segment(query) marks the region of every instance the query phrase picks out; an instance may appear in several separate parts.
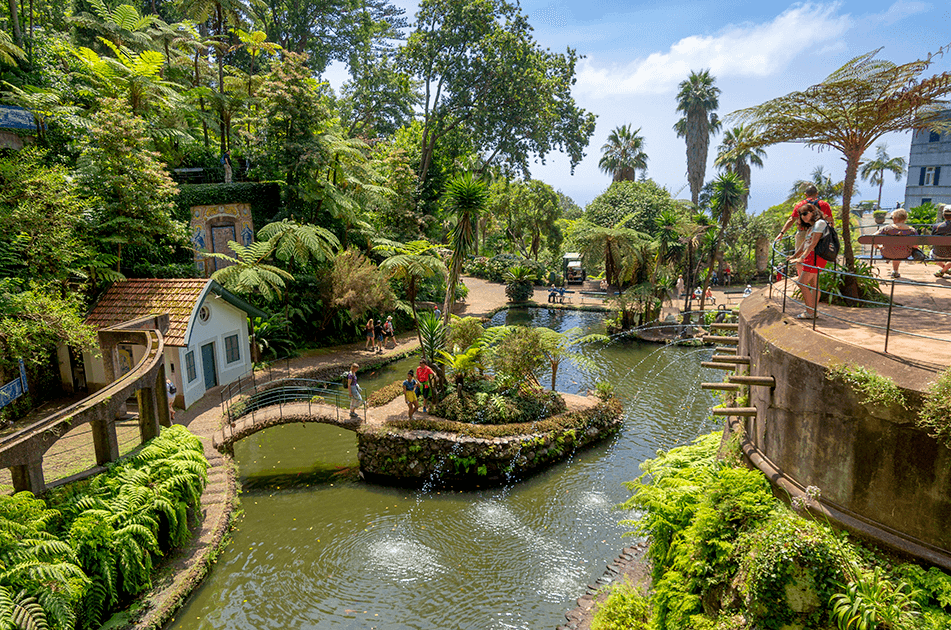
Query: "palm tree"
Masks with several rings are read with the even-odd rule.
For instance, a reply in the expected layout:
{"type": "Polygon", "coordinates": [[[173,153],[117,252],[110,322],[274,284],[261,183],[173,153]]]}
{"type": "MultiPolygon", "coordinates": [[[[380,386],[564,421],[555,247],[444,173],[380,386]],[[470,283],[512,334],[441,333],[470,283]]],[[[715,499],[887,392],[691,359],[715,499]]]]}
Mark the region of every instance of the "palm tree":
{"type": "MultiPolygon", "coordinates": [[[[841,198],[843,193],[844,185],[844,181],[833,182],[831,176],[824,171],[824,167],[820,165],[814,168],[808,180],[796,180],[791,188],[787,202],[794,201],[799,201],[806,188],[811,185],[815,186],[817,190],[817,195],[819,199],[828,200],[837,200],[841,198]]],[[[858,188],[853,188],[853,194],[859,194],[858,188]]]]}
{"type": "Polygon", "coordinates": [[[739,176],[747,190],[740,206],[744,209],[748,207],[748,199],[751,182],[751,165],[763,169],[766,153],[762,148],[755,146],[755,132],[752,127],[741,124],[726,131],[719,147],[715,165],[739,176]]]}
{"type": "MultiPolygon", "coordinates": [[[[750,121],[759,133],[758,145],[763,146],[784,142],[799,142],[814,146],[831,146],[842,153],[846,163],[841,213],[842,241],[847,269],[855,273],[855,262],[850,231],[850,203],[862,155],[884,134],[912,129],[932,128],[940,124],[944,98],[951,92],[951,72],[947,71],[925,78],[919,77],[933,62],[933,58],[900,65],[876,59],[877,50],[853,59],[816,85],[731,114],[732,119],[750,121]]],[[[854,277],[846,275],[843,291],[848,297],[859,298],[859,287],[854,277]]]]}
{"type": "Polygon", "coordinates": [[[470,171],[465,174],[454,178],[447,184],[445,196],[449,207],[456,213],[456,225],[452,233],[452,256],[450,261],[449,274],[443,312],[444,316],[444,323],[448,325],[451,313],[451,307],[455,300],[455,291],[465,258],[474,250],[476,231],[480,214],[489,202],[489,189],[484,181],[473,176],[470,171]]]}
{"type": "Polygon", "coordinates": [[[876,159],[865,163],[861,168],[860,175],[863,180],[868,180],[873,186],[877,184],[879,188],[878,197],[876,208],[880,208],[884,175],[885,170],[892,172],[895,176],[896,181],[899,181],[906,171],[906,162],[904,158],[900,157],[890,158],[887,153],[887,144],[883,143],[876,146],[876,159]]]}
{"type": "Polygon", "coordinates": [[[631,216],[626,216],[612,228],[590,225],[577,236],[585,260],[595,262],[603,259],[605,267],[605,278],[610,285],[619,287],[631,277],[636,268],[641,266],[646,250],[650,244],[650,237],[638,231],[622,227],[631,216]]]}
{"type": "Polygon", "coordinates": [[[611,132],[602,148],[603,155],[599,162],[599,169],[613,176],[613,181],[636,181],[637,170],[646,171],[648,158],[644,150],[644,139],[640,135],[641,127],[632,132],[628,125],[622,125],[611,132]]]}
{"type": "Polygon", "coordinates": [[[258,233],[258,239],[270,241],[274,250],[275,257],[285,263],[294,262],[302,267],[310,262],[322,262],[333,259],[336,252],[340,247],[340,242],[334,234],[325,228],[310,224],[303,224],[292,220],[286,219],[265,225],[258,233]]]}
{"type": "Polygon", "coordinates": [[[383,252],[387,257],[379,265],[380,269],[388,273],[392,277],[400,279],[405,283],[407,297],[416,327],[421,347],[423,343],[420,331],[416,302],[419,280],[439,275],[445,276],[448,272],[444,263],[435,253],[437,246],[426,241],[415,241],[403,244],[392,241],[379,240],[373,250],[383,252]]]}
{"type": "Polygon", "coordinates": [[[696,205],[699,199],[699,193],[703,185],[710,137],[721,127],[715,111],[719,107],[718,98],[721,90],[714,85],[715,79],[707,69],[700,72],[692,71],[687,79],[680,83],[679,87],[677,111],[685,114],[674,126],[677,136],[686,138],[687,148],[687,172],[692,202],[696,205]]]}
{"type": "Polygon", "coordinates": [[[722,238],[734,210],[741,208],[743,200],[748,192],[739,176],[731,171],[720,175],[714,182],[714,191],[711,201],[711,208],[719,222],[720,226],[713,248],[708,269],[700,299],[700,310],[704,310],[705,295],[709,285],[713,269],[720,246],[722,238]]]}

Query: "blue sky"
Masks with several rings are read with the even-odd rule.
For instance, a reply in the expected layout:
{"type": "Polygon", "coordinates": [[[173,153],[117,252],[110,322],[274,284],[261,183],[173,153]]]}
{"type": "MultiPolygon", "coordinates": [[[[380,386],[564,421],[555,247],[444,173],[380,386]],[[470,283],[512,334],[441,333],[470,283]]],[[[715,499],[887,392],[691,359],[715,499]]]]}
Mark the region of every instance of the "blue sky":
{"type": "MultiPolygon", "coordinates": [[[[550,184],[584,206],[608,187],[611,178],[598,170],[599,151],[611,130],[625,123],[641,130],[649,160],[648,175],[679,198],[687,198],[685,144],[671,129],[677,118],[675,98],[678,84],[693,70],[710,69],[721,89],[720,116],[816,84],[853,57],[881,47],[879,57],[901,63],[921,58],[951,42],[951,3],[909,0],[788,3],[768,0],[658,2],[606,0],[525,0],[521,4],[541,45],[559,52],[570,46],[586,57],[578,65],[574,95],[580,106],[597,115],[597,126],[584,160],[571,175],[567,158],[554,154],[532,168],[532,176],[550,184]]],[[[818,151],[796,144],[768,146],[764,169],[753,169],[750,208],[755,213],[784,200],[794,180],[807,178],[814,167],[821,164],[838,181],[844,177],[844,163],[836,151],[818,151]]],[[[911,134],[894,134],[885,138],[890,155],[908,157],[911,134]]],[[[890,175],[883,190],[883,207],[904,198],[905,179],[897,183],[890,175]]],[[[857,199],[876,199],[878,189],[862,182],[857,199]]],[[[716,174],[712,163],[720,136],[712,138],[707,180],[716,174]]],[[[931,66],[935,72],[951,69],[951,54],[931,66]]],[[[416,5],[410,0],[396,0],[412,17],[416,5]]]]}

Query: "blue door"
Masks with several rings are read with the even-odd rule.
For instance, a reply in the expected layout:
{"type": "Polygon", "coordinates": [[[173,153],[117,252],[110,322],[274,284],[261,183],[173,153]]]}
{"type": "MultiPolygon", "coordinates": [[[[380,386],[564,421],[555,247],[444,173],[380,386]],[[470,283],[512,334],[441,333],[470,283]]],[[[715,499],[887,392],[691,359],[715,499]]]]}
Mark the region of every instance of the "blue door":
{"type": "Polygon", "coordinates": [[[216,369],[214,345],[213,342],[202,346],[201,351],[202,366],[204,379],[205,389],[209,389],[218,385],[216,369]]]}

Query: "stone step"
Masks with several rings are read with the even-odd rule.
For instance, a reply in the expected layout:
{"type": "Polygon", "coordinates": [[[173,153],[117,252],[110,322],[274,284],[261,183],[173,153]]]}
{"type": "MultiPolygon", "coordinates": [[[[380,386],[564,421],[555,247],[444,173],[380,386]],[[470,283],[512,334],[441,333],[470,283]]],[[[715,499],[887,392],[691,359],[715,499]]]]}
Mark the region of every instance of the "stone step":
{"type": "Polygon", "coordinates": [[[754,407],[721,407],[719,408],[712,408],[711,413],[716,416],[744,416],[749,417],[757,415],[757,409],[754,407]]]}
{"type": "Polygon", "coordinates": [[[708,390],[733,391],[739,390],[741,386],[739,384],[729,383],[725,383],[722,382],[718,383],[701,383],[701,388],[708,390]]]}
{"type": "Polygon", "coordinates": [[[726,345],[734,346],[738,345],[739,337],[727,336],[706,335],[701,338],[706,343],[718,343],[726,345]]]}
{"type": "Polygon", "coordinates": [[[729,375],[728,378],[730,383],[736,383],[744,385],[775,387],[775,378],[771,376],[759,376],[737,375],[729,375]]]}
{"type": "Polygon", "coordinates": [[[751,360],[749,356],[726,355],[714,354],[711,358],[712,361],[717,362],[722,362],[727,363],[749,365],[751,360]]]}
{"type": "Polygon", "coordinates": [[[710,368],[729,370],[735,370],[735,365],[723,362],[701,362],[701,367],[710,368]]]}

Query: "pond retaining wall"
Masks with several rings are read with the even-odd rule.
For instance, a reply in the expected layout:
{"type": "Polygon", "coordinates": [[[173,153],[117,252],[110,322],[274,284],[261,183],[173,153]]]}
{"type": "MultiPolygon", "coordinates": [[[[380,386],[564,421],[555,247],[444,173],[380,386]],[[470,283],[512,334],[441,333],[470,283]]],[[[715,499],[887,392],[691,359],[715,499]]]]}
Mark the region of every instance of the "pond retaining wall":
{"type": "Polygon", "coordinates": [[[621,429],[622,415],[620,404],[601,404],[591,409],[565,415],[577,420],[574,427],[555,429],[545,432],[530,432],[533,425],[526,423],[526,434],[501,437],[477,437],[441,431],[371,427],[358,432],[360,468],[365,479],[375,483],[414,487],[432,484],[437,487],[468,488],[497,486],[526,477],[565,458],[576,450],[615,434],[621,429]]]}
{"type": "Polygon", "coordinates": [[[755,417],[731,419],[732,427],[742,432],[744,453],[782,491],[799,496],[808,485],[818,487],[821,493],[817,511],[851,531],[950,570],[951,567],[951,452],[914,423],[924,393],[945,367],[927,363],[927,357],[913,360],[866,349],[811,330],[767,301],[761,293],[745,299],[740,311],[738,354],[751,357],[750,375],[775,377],[775,387],[751,387],[750,404],[758,409],[755,417]],[[848,384],[826,378],[827,367],[852,362],[892,379],[906,397],[908,409],[867,404],[848,384]]]}

